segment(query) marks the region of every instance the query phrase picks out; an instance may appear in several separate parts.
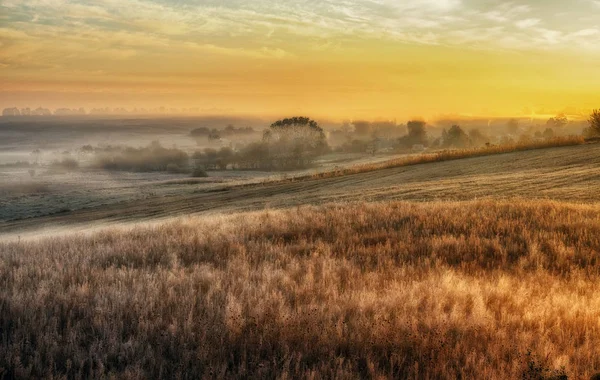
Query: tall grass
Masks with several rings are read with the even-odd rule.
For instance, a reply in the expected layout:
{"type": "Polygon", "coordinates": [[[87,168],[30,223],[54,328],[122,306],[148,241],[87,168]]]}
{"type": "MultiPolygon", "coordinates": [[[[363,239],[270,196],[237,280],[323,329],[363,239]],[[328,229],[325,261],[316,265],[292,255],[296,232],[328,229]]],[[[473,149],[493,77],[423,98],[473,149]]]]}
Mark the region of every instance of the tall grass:
{"type": "Polygon", "coordinates": [[[186,219],[128,230],[111,229],[88,236],[49,237],[41,241],[0,242],[0,377],[135,378],[415,378],[428,379],[587,378],[600,368],[600,206],[516,201],[425,204],[391,203],[299,208],[237,215],[210,220],[186,219]]]}
{"type": "Polygon", "coordinates": [[[477,148],[455,149],[407,156],[382,162],[357,165],[351,167],[333,171],[316,173],[311,176],[313,178],[326,178],[359,173],[383,169],[414,165],[426,163],[446,161],[474,157],[484,156],[530,150],[564,146],[580,145],[585,143],[584,137],[580,136],[569,136],[565,137],[556,137],[545,140],[488,146],[477,148]]]}

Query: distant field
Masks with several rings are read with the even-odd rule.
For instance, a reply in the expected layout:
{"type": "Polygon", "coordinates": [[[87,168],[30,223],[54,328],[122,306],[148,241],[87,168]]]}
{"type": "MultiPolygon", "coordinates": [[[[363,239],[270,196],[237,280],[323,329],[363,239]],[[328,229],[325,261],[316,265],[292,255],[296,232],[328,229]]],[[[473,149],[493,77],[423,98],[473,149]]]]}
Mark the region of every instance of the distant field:
{"type": "MultiPolygon", "coordinates": [[[[0,378],[66,377],[71,378],[111,377],[116,378],[305,378],[542,379],[588,378],[600,368],[600,259],[600,206],[578,205],[549,201],[491,201],[357,204],[260,212],[223,217],[182,219],[158,226],[107,230],[87,236],[58,237],[0,244],[0,378]]],[[[570,156],[566,150],[552,156],[570,156]]],[[[476,171],[477,159],[468,166],[476,171]]]]}
{"type": "Polygon", "coordinates": [[[42,228],[61,229],[98,223],[135,222],[196,213],[220,213],[282,208],[308,204],[316,205],[337,202],[402,200],[420,201],[521,198],[528,199],[549,199],[576,202],[598,202],[597,190],[600,186],[600,143],[574,146],[541,149],[383,169],[329,178],[308,178],[300,180],[269,181],[264,183],[241,185],[218,185],[207,188],[203,185],[188,185],[178,189],[179,193],[148,197],[48,216],[0,223],[0,235],[13,235],[42,228]]]}

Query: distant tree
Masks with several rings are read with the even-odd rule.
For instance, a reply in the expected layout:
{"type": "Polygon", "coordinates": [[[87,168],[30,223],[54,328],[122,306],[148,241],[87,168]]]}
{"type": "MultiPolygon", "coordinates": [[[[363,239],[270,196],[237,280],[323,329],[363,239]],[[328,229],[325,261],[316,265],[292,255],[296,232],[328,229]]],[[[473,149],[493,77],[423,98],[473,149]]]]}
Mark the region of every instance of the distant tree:
{"type": "Polygon", "coordinates": [[[229,124],[229,126],[228,124],[224,131],[227,133],[231,133],[235,132],[236,129],[234,125],[233,124],[229,124]]]}
{"type": "Polygon", "coordinates": [[[213,170],[217,169],[219,156],[217,150],[212,148],[207,148],[202,152],[196,152],[193,156],[194,161],[196,166],[204,168],[206,170],[213,170]]]}
{"type": "Polygon", "coordinates": [[[408,133],[407,135],[399,139],[400,146],[402,146],[405,148],[411,148],[415,145],[427,146],[428,138],[427,133],[425,127],[426,123],[424,121],[416,120],[412,120],[407,123],[407,127],[408,133]]]}
{"type": "Polygon", "coordinates": [[[85,145],[83,145],[80,149],[81,152],[84,153],[92,153],[94,152],[94,148],[89,144],[85,145]]]}
{"type": "Polygon", "coordinates": [[[305,117],[294,117],[275,121],[263,135],[263,141],[269,144],[269,149],[275,164],[285,169],[304,167],[308,165],[319,155],[324,153],[329,149],[324,131],[315,121],[305,117]]]}
{"type": "Polygon", "coordinates": [[[598,110],[593,110],[593,111],[588,120],[589,126],[589,127],[585,129],[584,134],[588,137],[595,137],[600,136],[600,109],[598,110]]]}
{"type": "Polygon", "coordinates": [[[193,168],[191,175],[193,177],[199,178],[204,177],[208,177],[208,175],[202,166],[197,166],[193,168]]]}
{"type": "Polygon", "coordinates": [[[193,129],[190,133],[190,135],[195,137],[202,136],[208,136],[211,132],[211,130],[209,128],[205,127],[198,127],[200,128],[193,129]]]}
{"type": "Polygon", "coordinates": [[[264,141],[262,142],[255,142],[249,144],[243,148],[239,155],[238,162],[238,167],[244,169],[273,169],[273,163],[270,155],[269,144],[264,141]]]}
{"type": "Polygon", "coordinates": [[[215,129],[214,129],[209,133],[208,138],[210,140],[220,140],[221,138],[220,133],[215,129]]]}
{"type": "Polygon", "coordinates": [[[518,120],[513,118],[514,119],[510,119],[507,123],[507,129],[508,133],[513,134],[517,134],[517,133],[519,129],[519,122],[518,120]]]}
{"type": "Polygon", "coordinates": [[[18,108],[14,107],[12,108],[5,108],[2,113],[3,116],[20,116],[21,114],[18,108]]]}
{"type": "Polygon", "coordinates": [[[217,167],[222,170],[226,170],[229,165],[233,162],[235,156],[235,152],[229,147],[224,147],[219,150],[217,157],[218,156],[216,163],[217,167]]]}
{"type": "Polygon", "coordinates": [[[367,145],[366,152],[371,155],[373,156],[377,153],[378,147],[380,143],[380,139],[376,137],[374,137],[367,145]]]}
{"type": "Polygon", "coordinates": [[[542,134],[544,138],[549,139],[553,138],[555,135],[555,133],[553,129],[551,128],[546,128],[542,134]]]}
{"type": "Polygon", "coordinates": [[[67,171],[73,171],[79,168],[79,163],[75,159],[69,158],[64,158],[63,160],[59,161],[55,161],[51,163],[51,168],[54,169],[62,170],[67,171]]]}
{"type": "Polygon", "coordinates": [[[368,135],[371,131],[371,125],[372,124],[367,121],[355,121],[354,123],[353,121],[354,131],[357,135],[364,136],[368,135]]]}
{"type": "Polygon", "coordinates": [[[426,123],[423,121],[410,121],[407,123],[408,135],[414,144],[421,144],[426,145],[427,139],[427,133],[425,127],[426,123]]]}
{"type": "Polygon", "coordinates": [[[446,140],[442,143],[446,146],[463,147],[469,145],[469,137],[459,125],[454,125],[446,132],[446,140]]]}
{"type": "Polygon", "coordinates": [[[525,144],[529,143],[533,141],[533,139],[531,135],[527,133],[524,133],[519,136],[519,143],[525,144]]]}
{"type": "Polygon", "coordinates": [[[564,126],[568,124],[568,120],[566,116],[564,114],[560,114],[552,118],[551,118],[546,122],[547,127],[552,128],[559,128],[564,126]]]}
{"type": "Polygon", "coordinates": [[[469,137],[471,141],[472,144],[476,146],[485,145],[485,143],[489,142],[489,137],[483,134],[479,129],[476,128],[469,131],[469,137]]]}

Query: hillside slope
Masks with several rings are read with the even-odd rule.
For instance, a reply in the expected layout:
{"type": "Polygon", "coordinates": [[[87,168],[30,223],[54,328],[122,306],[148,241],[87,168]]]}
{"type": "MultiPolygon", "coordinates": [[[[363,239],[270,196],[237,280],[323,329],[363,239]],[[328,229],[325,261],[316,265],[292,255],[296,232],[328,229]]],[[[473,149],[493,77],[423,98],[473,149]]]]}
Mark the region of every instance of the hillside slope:
{"type": "Polygon", "coordinates": [[[600,369],[600,260],[600,205],[574,205],[551,201],[486,201],[462,202],[388,202],[326,206],[246,213],[220,218],[186,218],[152,226],[145,224],[136,228],[110,228],[97,233],[0,244],[0,378],[183,378],[242,378],[568,379],[587,379],[600,369]]]}
{"type": "Polygon", "coordinates": [[[0,234],[17,233],[48,227],[83,225],[94,223],[131,222],[204,212],[230,212],[291,207],[308,204],[316,205],[333,202],[400,200],[424,201],[441,200],[466,200],[486,198],[509,198],[550,199],[573,202],[594,202],[599,199],[596,190],[600,188],[600,144],[552,148],[385,169],[331,178],[309,179],[230,187],[208,191],[201,190],[191,195],[152,198],[144,200],[81,210],[43,217],[0,223],[0,234]]]}

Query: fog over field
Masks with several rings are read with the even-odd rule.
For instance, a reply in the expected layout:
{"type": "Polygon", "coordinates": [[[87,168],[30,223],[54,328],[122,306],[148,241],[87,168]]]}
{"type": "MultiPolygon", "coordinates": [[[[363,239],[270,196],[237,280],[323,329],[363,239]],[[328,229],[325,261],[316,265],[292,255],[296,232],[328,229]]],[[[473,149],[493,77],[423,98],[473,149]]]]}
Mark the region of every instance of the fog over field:
{"type": "Polygon", "coordinates": [[[425,133],[411,137],[405,124],[388,121],[325,122],[324,129],[326,149],[316,156],[283,166],[287,149],[284,143],[262,144],[269,123],[263,120],[216,117],[136,118],[80,116],[76,117],[20,117],[3,117],[0,123],[0,175],[3,180],[0,189],[5,198],[0,209],[0,220],[31,217],[159,195],[165,196],[187,190],[186,181],[176,181],[188,178],[196,166],[211,173],[209,177],[192,181],[196,185],[251,180],[264,180],[282,175],[291,176],[366,162],[385,160],[394,156],[418,153],[412,147],[422,145],[432,152],[450,148],[474,148],[492,144],[498,145],[532,141],[581,133],[583,123],[574,121],[553,129],[547,121],[530,121],[511,130],[508,121],[466,121],[473,126],[444,141],[444,134],[452,122],[444,121],[428,126],[425,133]],[[260,153],[269,151],[274,160],[266,165],[260,153]]]}

